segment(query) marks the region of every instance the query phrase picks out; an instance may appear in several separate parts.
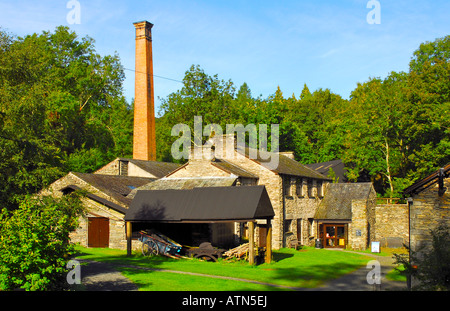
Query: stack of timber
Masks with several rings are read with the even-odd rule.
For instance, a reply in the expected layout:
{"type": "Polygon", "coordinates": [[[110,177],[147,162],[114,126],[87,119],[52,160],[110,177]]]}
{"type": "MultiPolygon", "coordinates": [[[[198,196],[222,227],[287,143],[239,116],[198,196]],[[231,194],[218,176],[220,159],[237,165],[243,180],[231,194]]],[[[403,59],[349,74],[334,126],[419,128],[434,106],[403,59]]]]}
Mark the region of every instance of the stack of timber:
{"type": "Polygon", "coordinates": [[[223,253],[224,257],[225,256],[229,258],[227,259],[235,257],[236,258],[240,258],[244,256],[248,253],[249,249],[249,243],[245,243],[235,248],[229,250],[223,253]]]}

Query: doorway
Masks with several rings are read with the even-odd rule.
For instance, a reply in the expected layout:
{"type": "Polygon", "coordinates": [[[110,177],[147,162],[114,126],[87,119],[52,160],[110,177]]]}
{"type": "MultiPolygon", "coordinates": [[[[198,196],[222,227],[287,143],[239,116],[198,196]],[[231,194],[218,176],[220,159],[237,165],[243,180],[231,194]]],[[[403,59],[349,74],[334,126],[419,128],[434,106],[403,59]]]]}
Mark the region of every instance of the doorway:
{"type": "Polygon", "coordinates": [[[346,233],[346,225],[332,224],[324,224],[323,227],[323,243],[324,247],[329,248],[345,248],[346,244],[347,244],[346,233]]]}
{"type": "Polygon", "coordinates": [[[99,247],[104,248],[109,247],[109,219],[101,217],[88,217],[88,247],[99,247]]]}

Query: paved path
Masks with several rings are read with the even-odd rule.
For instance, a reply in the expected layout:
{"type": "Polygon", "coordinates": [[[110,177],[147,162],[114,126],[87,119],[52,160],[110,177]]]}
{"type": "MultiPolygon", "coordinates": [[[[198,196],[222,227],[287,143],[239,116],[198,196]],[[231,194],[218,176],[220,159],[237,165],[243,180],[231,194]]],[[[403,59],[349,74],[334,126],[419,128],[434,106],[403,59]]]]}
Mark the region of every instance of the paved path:
{"type": "Polygon", "coordinates": [[[311,289],[315,291],[381,291],[398,291],[407,289],[406,282],[390,281],[386,279],[386,274],[392,270],[395,266],[391,257],[379,256],[372,254],[364,254],[374,259],[372,260],[376,260],[380,263],[381,277],[381,285],[374,284],[372,285],[367,282],[367,274],[373,270],[373,265],[368,268],[365,266],[349,274],[343,276],[337,279],[333,280],[318,288],[311,289]]]}
{"type": "Polygon", "coordinates": [[[80,288],[87,291],[137,291],[138,287],[132,282],[118,271],[114,269],[114,265],[103,262],[80,260],[81,266],[81,284],[80,288]]]}
{"type": "MultiPolygon", "coordinates": [[[[403,282],[395,282],[386,280],[385,275],[394,268],[393,262],[393,258],[367,254],[380,262],[381,268],[381,285],[370,285],[367,281],[367,274],[373,269],[363,267],[351,273],[329,282],[318,288],[297,288],[250,280],[232,277],[220,276],[172,270],[132,266],[120,265],[123,267],[153,271],[193,275],[239,281],[300,291],[346,291],[405,290],[407,285],[403,282]]],[[[114,269],[115,265],[102,262],[79,260],[86,265],[82,265],[82,285],[86,291],[135,291],[139,288],[121,273],[114,269]]]]}

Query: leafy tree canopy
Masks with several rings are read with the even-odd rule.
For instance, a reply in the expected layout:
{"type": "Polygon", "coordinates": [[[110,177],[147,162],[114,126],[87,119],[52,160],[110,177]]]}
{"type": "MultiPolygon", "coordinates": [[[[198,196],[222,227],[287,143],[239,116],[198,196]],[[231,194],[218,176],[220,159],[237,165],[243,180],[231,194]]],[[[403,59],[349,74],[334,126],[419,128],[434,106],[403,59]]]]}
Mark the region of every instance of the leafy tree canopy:
{"type": "Polygon", "coordinates": [[[0,200],[8,206],[14,206],[23,195],[34,192],[71,170],[86,171],[94,169],[120,154],[131,154],[132,110],[122,95],[123,69],[118,56],[101,56],[95,52],[94,40],[88,37],[79,39],[77,35],[66,27],[59,26],[54,32],[45,32],[18,38],[0,30],[0,168],[2,172],[0,179],[2,190],[0,200]]]}

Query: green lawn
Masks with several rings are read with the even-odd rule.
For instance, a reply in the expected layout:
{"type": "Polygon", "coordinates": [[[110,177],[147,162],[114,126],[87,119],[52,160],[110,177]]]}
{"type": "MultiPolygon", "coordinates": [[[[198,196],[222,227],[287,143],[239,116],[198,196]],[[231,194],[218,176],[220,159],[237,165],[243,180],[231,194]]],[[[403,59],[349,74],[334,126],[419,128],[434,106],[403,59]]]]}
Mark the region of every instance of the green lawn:
{"type": "MultiPolygon", "coordinates": [[[[256,266],[250,266],[246,261],[231,262],[223,260],[216,262],[205,262],[194,259],[183,259],[179,260],[163,257],[146,258],[137,253],[131,257],[127,257],[125,251],[109,249],[97,249],[78,247],[79,258],[101,261],[106,261],[120,265],[174,270],[221,276],[235,277],[245,279],[291,287],[305,287],[312,288],[320,286],[324,282],[351,272],[365,265],[371,258],[358,254],[323,249],[305,248],[299,251],[288,249],[282,249],[273,252],[274,261],[269,264],[263,264],[256,266]]],[[[134,268],[116,266],[118,270],[138,285],[140,290],[281,290],[279,288],[245,282],[156,271],[145,270],[134,268]]]]}

